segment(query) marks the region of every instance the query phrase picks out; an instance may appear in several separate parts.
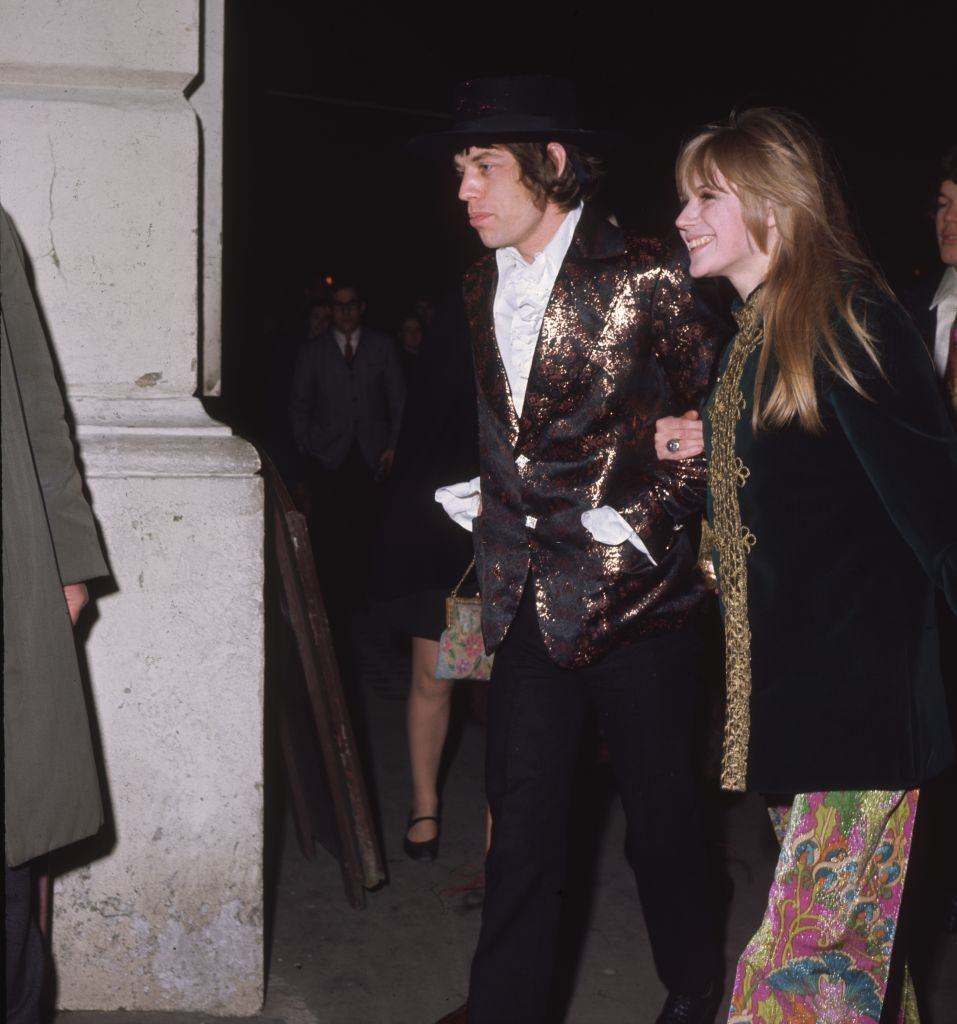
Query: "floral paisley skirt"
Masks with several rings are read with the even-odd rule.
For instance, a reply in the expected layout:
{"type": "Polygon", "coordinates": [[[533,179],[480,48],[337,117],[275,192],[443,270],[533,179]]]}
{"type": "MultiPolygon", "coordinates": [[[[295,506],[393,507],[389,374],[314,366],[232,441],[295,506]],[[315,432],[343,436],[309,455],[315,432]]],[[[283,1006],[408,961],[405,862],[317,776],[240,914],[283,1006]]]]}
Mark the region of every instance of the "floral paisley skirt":
{"type": "MultiPolygon", "coordinates": [[[[919,790],[904,791],[817,792],[797,795],[792,805],[771,808],[770,815],[781,847],[765,917],[738,962],[728,1024],[876,1024],[882,1013],[909,855],[919,790]]],[[[918,1024],[918,1015],[910,978],[906,971],[898,1024],[918,1024]]]]}

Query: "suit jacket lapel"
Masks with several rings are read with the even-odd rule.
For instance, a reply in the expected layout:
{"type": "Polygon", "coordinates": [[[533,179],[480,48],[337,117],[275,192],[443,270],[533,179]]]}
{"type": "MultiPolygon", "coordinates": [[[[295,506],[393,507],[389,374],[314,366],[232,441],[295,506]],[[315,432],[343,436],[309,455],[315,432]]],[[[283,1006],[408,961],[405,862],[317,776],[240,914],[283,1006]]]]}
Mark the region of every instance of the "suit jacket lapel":
{"type": "Polygon", "coordinates": [[[576,381],[568,369],[580,360],[583,346],[589,346],[598,336],[604,325],[609,304],[614,296],[614,288],[591,287],[594,276],[601,271],[601,262],[626,253],[624,239],[620,229],[601,218],[586,205],[547,304],[530,372],[519,428],[519,444],[533,444],[538,431],[551,419],[556,405],[576,381]]]}
{"type": "Polygon", "coordinates": [[[494,256],[489,256],[481,263],[467,285],[466,299],[474,345],[476,374],[479,387],[497,417],[507,425],[513,447],[518,436],[519,426],[505,369],[495,332],[493,307],[498,276],[497,267],[494,256]]]}

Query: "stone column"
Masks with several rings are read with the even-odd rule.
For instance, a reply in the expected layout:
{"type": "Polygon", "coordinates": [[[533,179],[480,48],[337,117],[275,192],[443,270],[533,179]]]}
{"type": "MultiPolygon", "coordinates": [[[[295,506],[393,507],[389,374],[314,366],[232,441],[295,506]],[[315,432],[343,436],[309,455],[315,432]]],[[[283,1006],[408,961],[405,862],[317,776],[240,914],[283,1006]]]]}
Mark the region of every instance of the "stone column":
{"type": "Polygon", "coordinates": [[[263,988],[262,900],[263,498],[255,450],[208,417],[196,397],[202,346],[207,390],[216,390],[220,189],[219,168],[224,0],[164,0],[159,4],[118,0],[0,0],[0,197],[24,240],[75,420],[80,454],[117,588],[99,599],[85,649],[105,768],[111,821],[102,855],[56,880],[54,934],[60,1006],[73,1009],[186,1010],[225,1014],[252,1013],[261,1005],[263,988]]]}

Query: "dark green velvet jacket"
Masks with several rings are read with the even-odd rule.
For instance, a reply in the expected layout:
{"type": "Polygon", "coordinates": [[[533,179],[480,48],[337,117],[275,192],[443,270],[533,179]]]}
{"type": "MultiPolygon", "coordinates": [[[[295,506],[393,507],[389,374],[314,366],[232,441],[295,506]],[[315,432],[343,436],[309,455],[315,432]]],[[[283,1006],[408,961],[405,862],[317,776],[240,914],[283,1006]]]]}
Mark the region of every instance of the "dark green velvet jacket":
{"type": "Polygon", "coordinates": [[[928,353],[906,315],[891,298],[866,288],[858,307],[877,343],[883,376],[857,347],[855,364],[868,397],[864,398],[823,368],[816,374],[824,432],[814,435],[796,426],[755,431],[751,425],[755,374],[762,340],[753,297],[738,314],[740,332],[724,354],[719,381],[704,417],[709,459],[709,507],[727,636],[728,696],[723,786],[777,793],[915,788],[952,762],[953,752],[939,663],[934,586],[941,587],[957,609],[957,437],[941,400],[928,353]]]}

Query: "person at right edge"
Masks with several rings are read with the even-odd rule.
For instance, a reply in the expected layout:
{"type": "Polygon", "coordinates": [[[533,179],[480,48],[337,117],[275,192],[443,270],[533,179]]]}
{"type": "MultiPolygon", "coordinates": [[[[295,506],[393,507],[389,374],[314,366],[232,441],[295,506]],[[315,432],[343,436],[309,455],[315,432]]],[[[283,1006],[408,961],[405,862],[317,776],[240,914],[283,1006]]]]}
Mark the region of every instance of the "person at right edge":
{"type": "Polygon", "coordinates": [[[31,290],[20,244],[6,213],[0,210],[0,347],[2,358],[2,537],[6,993],[6,1024],[35,1024],[39,1020],[45,958],[36,914],[34,858],[96,833],[103,822],[101,795],[72,629],[89,597],[84,581],[108,574],[90,507],[86,501],[47,341],[31,290]]]}
{"type": "Polygon", "coordinates": [[[757,107],[704,130],[682,147],[675,176],[686,205],[676,220],[696,277],[727,277],[740,297],[737,332],[722,360],[721,374],[700,422],[691,417],[659,421],[655,439],[659,457],[681,459],[708,449],[709,514],[725,628],[727,704],[722,785],[765,794],[781,848],[763,922],[738,961],[729,1021],[840,1022],[917,1021],[918,1009],[902,942],[895,947],[921,787],[953,762],[953,750],[939,661],[935,583],[957,609],[957,440],[927,350],[852,232],[831,159],[813,129],[792,112],[757,107]]]}
{"type": "MultiPolygon", "coordinates": [[[[957,426],[957,147],[952,147],[940,163],[933,183],[934,225],[941,268],[902,291],[901,296],[931,354],[945,401],[957,426]]],[[[922,792],[921,826],[915,837],[914,861],[924,869],[916,906],[910,910],[930,926],[917,929],[911,963],[916,972],[933,964],[940,926],[949,933],[957,933],[957,880],[953,867],[957,838],[957,766],[952,766],[922,792]]],[[[941,641],[941,662],[947,690],[951,728],[957,735],[957,617],[938,592],[938,625],[941,641]]]]}

